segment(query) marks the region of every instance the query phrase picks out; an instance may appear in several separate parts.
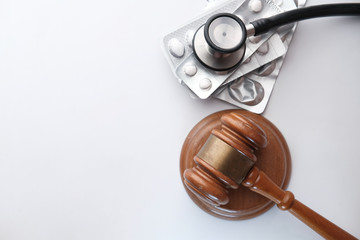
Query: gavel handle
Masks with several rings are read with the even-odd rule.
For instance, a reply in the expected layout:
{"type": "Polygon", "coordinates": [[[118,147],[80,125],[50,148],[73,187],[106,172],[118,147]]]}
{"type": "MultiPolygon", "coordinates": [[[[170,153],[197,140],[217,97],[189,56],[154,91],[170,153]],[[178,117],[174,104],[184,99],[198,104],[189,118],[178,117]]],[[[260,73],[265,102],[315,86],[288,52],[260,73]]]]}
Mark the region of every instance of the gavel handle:
{"type": "Polygon", "coordinates": [[[339,227],[317,213],[300,202],[296,200],[293,194],[289,191],[285,191],[276,185],[265,173],[254,167],[249,173],[245,179],[242,183],[243,186],[248,187],[253,191],[262,195],[266,197],[276,203],[278,207],[282,210],[287,210],[319,234],[326,239],[337,240],[354,240],[358,238],[356,238],[339,227]]]}

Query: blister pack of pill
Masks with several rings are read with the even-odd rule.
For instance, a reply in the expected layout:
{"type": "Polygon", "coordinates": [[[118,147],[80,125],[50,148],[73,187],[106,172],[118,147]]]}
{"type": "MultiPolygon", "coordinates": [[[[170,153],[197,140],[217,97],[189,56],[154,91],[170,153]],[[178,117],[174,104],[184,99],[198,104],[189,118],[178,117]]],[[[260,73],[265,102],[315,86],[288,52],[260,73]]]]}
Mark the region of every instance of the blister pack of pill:
{"type": "Polygon", "coordinates": [[[189,89],[191,96],[202,99],[206,99],[210,97],[214,97],[247,110],[257,113],[263,113],[269,99],[295,29],[296,25],[288,25],[261,35],[248,38],[245,45],[246,49],[245,54],[241,62],[236,68],[226,71],[215,71],[205,66],[198,60],[193,51],[193,40],[195,32],[213,15],[219,13],[231,13],[236,15],[246,24],[258,19],[271,16],[304,5],[306,0],[300,0],[299,4],[296,0],[232,0],[220,3],[216,5],[213,0],[210,2],[213,7],[189,23],[164,36],[163,41],[163,49],[175,76],[179,79],[180,83],[189,89]]]}

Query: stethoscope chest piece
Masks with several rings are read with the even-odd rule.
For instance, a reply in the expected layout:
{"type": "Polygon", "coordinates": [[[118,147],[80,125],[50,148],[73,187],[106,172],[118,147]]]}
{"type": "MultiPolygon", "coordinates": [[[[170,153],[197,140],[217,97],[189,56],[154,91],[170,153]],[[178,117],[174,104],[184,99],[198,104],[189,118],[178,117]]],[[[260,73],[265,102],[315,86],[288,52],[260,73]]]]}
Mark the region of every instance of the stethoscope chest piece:
{"type": "Polygon", "coordinates": [[[201,26],[195,34],[193,42],[194,52],[198,60],[209,68],[216,71],[225,71],[230,70],[238,65],[244,57],[245,51],[246,28],[244,24],[236,15],[226,13],[223,13],[212,16],[202,27],[201,26]]]}

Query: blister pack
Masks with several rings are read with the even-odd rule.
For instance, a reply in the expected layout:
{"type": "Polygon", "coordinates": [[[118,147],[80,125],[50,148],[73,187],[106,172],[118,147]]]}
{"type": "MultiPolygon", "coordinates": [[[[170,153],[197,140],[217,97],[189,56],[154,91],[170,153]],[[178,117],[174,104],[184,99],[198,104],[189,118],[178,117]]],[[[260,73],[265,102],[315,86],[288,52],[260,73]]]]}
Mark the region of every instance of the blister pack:
{"type": "MultiPolygon", "coordinates": [[[[242,61],[237,67],[224,71],[218,71],[204,66],[199,60],[193,50],[194,34],[201,29],[209,18],[215,14],[220,13],[231,13],[236,15],[246,24],[258,19],[268,17],[297,7],[297,1],[273,0],[231,0],[215,6],[191,22],[168,34],[163,39],[163,47],[165,54],[176,77],[191,91],[191,95],[201,99],[205,99],[211,97],[215,97],[247,110],[257,113],[262,113],[266,106],[282,64],[295,29],[296,25],[288,25],[259,36],[249,37],[246,41],[246,48],[242,61]]],[[[300,4],[304,5],[306,0],[302,0],[300,4]]],[[[210,2],[214,5],[214,1],[210,2]]]]}

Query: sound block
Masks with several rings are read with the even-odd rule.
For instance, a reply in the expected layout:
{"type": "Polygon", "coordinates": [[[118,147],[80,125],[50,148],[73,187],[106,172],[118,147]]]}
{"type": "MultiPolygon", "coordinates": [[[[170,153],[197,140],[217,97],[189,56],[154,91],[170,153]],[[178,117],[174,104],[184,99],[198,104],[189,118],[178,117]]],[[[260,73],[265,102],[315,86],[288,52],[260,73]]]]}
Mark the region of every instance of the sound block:
{"type": "MultiPolygon", "coordinates": [[[[280,187],[284,189],[288,186],[291,170],[291,159],[289,150],[286,141],[280,132],[270,121],[259,115],[243,110],[225,110],[210,115],[199,122],[191,131],[188,135],[182,147],[180,159],[180,173],[183,184],[184,180],[183,174],[186,169],[191,168],[195,166],[193,159],[206,141],[213,129],[220,128],[221,124],[220,119],[222,115],[231,112],[237,112],[249,118],[259,125],[263,129],[267,136],[268,144],[264,149],[260,149],[255,152],[257,159],[256,166],[263,171],[280,187]]],[[[239,189],[229,189],[230,200],[228,204],[220,206],[213,206],[202,201],[189,191],[184,184],[185,189],[192,200],[203,210],[210,214],[224,219],[237,220],[248,219],[259,215],[270,209],[274,204],[272,201],[240,185],[239,189]]]]}

